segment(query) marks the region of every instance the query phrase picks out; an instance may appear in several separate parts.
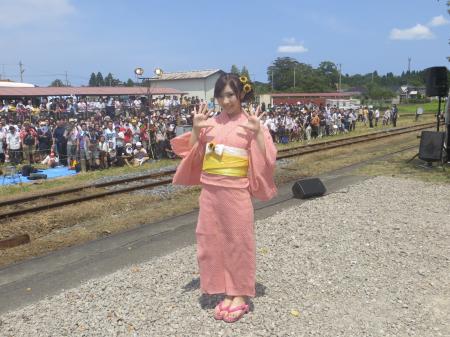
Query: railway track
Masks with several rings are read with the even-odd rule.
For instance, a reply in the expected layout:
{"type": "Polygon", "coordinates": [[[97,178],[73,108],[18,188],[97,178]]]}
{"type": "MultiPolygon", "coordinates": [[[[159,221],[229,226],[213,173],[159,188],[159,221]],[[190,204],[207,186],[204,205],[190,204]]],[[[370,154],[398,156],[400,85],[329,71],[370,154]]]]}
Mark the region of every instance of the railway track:
{"type": "MultiPolygon", "coordinates": [[[[0,202],[0,220],[10,219],[18,216],[64,206],[117,194],[130,192],[135,190],[151,188],[171,183],[175,169],[161,172],[120,179],[108,182],[82,186],[63,190],[7,200],[0,202]],[[141,181],[142,183],[106,191],[106,187],[116,186],[136,182],[141,181]],[[56,198],[61,198],[61,200],[53,200],[56,198]]],[[[434,122],[410,127],[406,127],[377,132],[370,134],[300,146],[287,149],[280,149],[278,152],[277,160],[288,158],[305,154],[328,150],[339,147],[371,141],[426,129],[434,126],[434,122]]]]}

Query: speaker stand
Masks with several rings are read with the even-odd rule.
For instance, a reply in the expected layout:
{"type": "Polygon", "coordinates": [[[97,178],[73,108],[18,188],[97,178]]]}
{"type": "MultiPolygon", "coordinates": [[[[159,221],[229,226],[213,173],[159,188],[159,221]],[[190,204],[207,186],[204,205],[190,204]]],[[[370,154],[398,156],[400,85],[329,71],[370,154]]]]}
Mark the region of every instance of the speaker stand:
{"type": "Polygon", "coordinates": [[[450,163],[450,120],[447,120],[448,125],[447,123],[446,142],[444,143],[445,145],[446,155],[446,159],[447,163],[450,163]]]}
{"type": "Polygon", "coordinates": [[[419,153],[416,154],[410,159],[405,163],[409,163],[417,157],[419,156],[419,153]]]}
{"type": "Polygon", "coordinates": [[[441,105],[441,96],[439,96],[438,101],[438,105],[437,122],[437,131],[439,132],[440,125],[440,121],[441,105]]]}

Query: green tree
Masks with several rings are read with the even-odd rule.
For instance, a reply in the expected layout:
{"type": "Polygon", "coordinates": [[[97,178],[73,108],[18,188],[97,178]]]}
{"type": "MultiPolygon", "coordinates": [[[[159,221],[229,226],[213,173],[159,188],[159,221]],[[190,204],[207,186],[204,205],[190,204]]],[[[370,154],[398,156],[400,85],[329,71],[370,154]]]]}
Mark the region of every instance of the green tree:
{"type": "Polygon", "coordinates": [[[54,79],[56,80],[52,81],[50,85],[48,86],[53,87],[65,87],[65,85],[62,80],[58,79],[54,79]]]}
{"type": "Polygon", "coordinates": [[[104,86],[105,84],[103,76],[101,72],[98,72],[96,76],[96,86],[104,86]]]}
{"type": "Polygon", "coordinates": [[[115,81],[112,74],[110,73],[108,73],[106,77],[104,79],[104,85],[107,86],[114,86],[114,81],[115,81]]]}
{"type": "Polygon", "coordinates": [[[240,75],[240,73],[239,68],[235,65],[233,64],[231,67],[230,73],[238,75],[240,75]]]}
{"type": "Polygon", "coordinates": [[[390,90],[380,86],[375,83],[370,83],[367,87],[368,91],[367,92],[367,96],[372,99],[375,100],[390,98],[394,97],[394,93],[390,90]]]}
{"type": "Polygon", "coordinates": [[[294,73],[293,69],[298,67],[299,63],[298,61],[290,57],[279,57],[274,60],[272,64],[268,67],[267,72],[269,83],[272,89],[277,91],[285,90],[293,86],[294,80],[294,73]]]}
{"type": "Polygon", "coordinates": [[[96,76],[94,72],[92,72],[89,80],[89,85],[90,87],[94,87],[97,86],[97,80],[96,76]]]}
{"type": "Polygon", "coordinates": [[[318,70],[318,74],[323,76],[326,81],[326,85],[330,88],[335,88],[339,80],[339,72],[337,68],[336,64],[330,61],[324,61],[319,64],[318,70]]]}
{"type": "Polygon", "coordinates": [[[248,69],[247,70],[246,66],[243,66],[241,71],[240,74],[242,76],[246,76],[249,81],[251,81],[250,75],[248,69]]]}
{"type": "Polygon", "coordinates": [[[134,86],[134,82],[130,77],[125,84],[126,87],[132,87],[134,86]]]}

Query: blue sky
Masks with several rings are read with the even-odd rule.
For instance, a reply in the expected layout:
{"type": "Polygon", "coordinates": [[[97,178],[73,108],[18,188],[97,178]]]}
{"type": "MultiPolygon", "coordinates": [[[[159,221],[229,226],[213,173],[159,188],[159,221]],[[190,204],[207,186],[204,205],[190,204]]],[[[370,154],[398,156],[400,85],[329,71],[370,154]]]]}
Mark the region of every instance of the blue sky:
{"type": "Polygon", "coordinates": [[[367,73],[377,70],[380,75],[389,72],[398,74],[407,69],[409,56],[412,70],[419,70],[432,66],[443,65],[448,67],[450,27],[446,1],[442,0],[362,0],[342,1],[328,0],[229,1],[133,0],[0,0],[0,45],[0,75],[19,81],[19,60],[24,64],[24,81],[46,86],[56,78],[64,79],[65,70],[72,85],[87,84],[91,72],[111,73],[122,80],[134,77],[134,67],[140,66],[146,70],[144,76],[151,76],[154,68],[159,67],[167,72],[218,68],[229,71],[232,64],[247,67],[253,79],[267,82],[266,70],[274,59],[281,56],[288,56],[316,67],[322,61],[327,60],[342,64],[343,74],[367,73]]]}

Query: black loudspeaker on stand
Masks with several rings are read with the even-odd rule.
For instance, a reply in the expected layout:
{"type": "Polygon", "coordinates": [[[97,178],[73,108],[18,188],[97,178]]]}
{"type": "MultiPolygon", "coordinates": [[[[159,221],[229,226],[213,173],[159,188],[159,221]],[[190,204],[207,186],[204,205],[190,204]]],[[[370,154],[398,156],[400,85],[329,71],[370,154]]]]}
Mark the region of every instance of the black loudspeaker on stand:
{"type": "MultiPolygon", "coordinates": [[[[449,93],[448,78],[448,70],[444,65],[439,67],[432,67],[425,69],[426,89],[426,95],[429,97],[438,97],[437,129],[439,132],[440,125],[441,101],[442,97],[447,97],[449,93]]],[[[445,114],[447,138],[446,145],[446,161],[450,161],[450,120],[449,101],[447,103],[445,114]]]]}
{"type": "Polygon", "coordinates": [[[321,180],[317,178],[309,178],[307,179],[302,179],[295,182],[292,188],[292,191],[295,198],[304,199],[318,196],[322,196],[327,191],[321,180]]]}
{"type": "Polygon", "coordinates": [[[447,68],[443,66],[441,67],[433,67],[425,69],[426,85],[426,96],[431,97],[444,97],[448,95],[448,91],[447,68]]]}
{"type": "Polygon", "coordinates": [[[431,167],[433,162],[441,162],[443,170],[444,169],[443,156],[445,134],[444,132],[428,131],[422,131],[420,138],[419,153],[409,160],[408,162],[412,161],[417,156],[428,164],[428,167],[431,167]]]}
{"type": "Polygon", "coordinates": [[[437,125],[437,131],[439,131],[440,125],[441,100],[442,97],[446,97],[448,94],[448,85],[447,68],[443,66],[438,67],[432,67],[425,69],[426,87],[426,96],[431,97],[438,97],[438,102],[437,125]]]}

